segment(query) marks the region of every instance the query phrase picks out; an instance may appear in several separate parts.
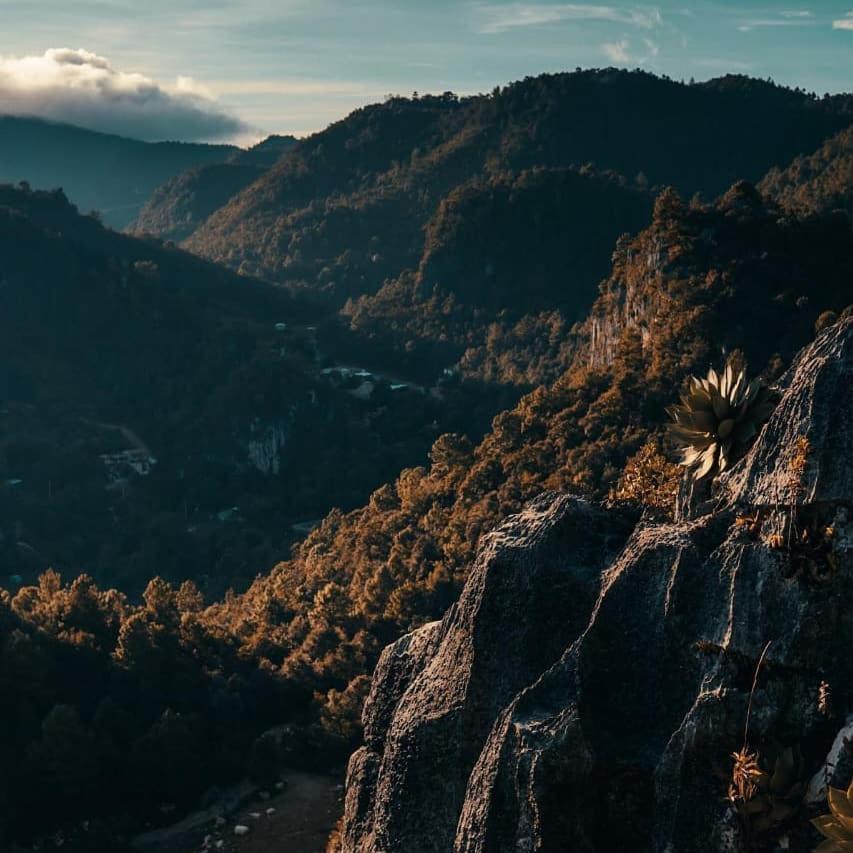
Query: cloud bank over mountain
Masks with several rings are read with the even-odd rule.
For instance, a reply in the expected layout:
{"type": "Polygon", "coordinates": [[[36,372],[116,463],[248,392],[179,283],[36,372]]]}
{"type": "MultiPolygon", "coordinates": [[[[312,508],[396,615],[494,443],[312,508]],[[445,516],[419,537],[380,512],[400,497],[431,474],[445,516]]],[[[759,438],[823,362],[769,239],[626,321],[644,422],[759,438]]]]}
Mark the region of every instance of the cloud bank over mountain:
{"type": "Polygon", "coordinates": [[[0,114],[24,115],[73,124],[87,128],[151,141],[168,139],[189,141],[225,139],[244,132],[248,129],[242,121],[224,111],[209,92],[189,78],[178,78],[174,85],[167,86],[141,74],[125,72],[115,68],[108,59],[83,49],[53,48],[38,56],[13,57],[0,55],[0,114]]]}

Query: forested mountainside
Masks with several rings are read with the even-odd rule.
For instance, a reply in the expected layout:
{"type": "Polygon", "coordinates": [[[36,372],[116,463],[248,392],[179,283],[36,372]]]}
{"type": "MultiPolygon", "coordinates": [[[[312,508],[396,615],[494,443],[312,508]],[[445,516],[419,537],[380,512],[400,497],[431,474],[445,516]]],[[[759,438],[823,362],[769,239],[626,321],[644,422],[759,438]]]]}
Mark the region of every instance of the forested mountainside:
{"type": "Polygon", "coordinates": [[[360,110],[300,143],[277,166],[215,214],[189,239],[188,246],[201,254],[273,280],[305,283],[339,299],[377,291],[385,279],[417,266],[424,246],[421,232],[447,193],[478,175],[486,179],[537,167],[578,167],[590,163],[645,185],[674,185],[686,196],[698,191],[713,197],[739,178],[758,180],[774,165],[783,166],[798,154],[812,152],[825,138],[851,122],[848,98],[818,98],[745,77],[732,76],[688,86],[645,73],[611,69],[535,77],[495,90],[492,94],[461,99],[451,95],[393,99],[360,110]]]}
{"type": "Polygon", "coordinates": [[[198,166],[176,176],[156,189],[140,211],[138,217],[125,229],[130,233],[142,235],[151,234],[165,240],[179,241],[187,237],[216,210],[225,205],[234,195],[260,177],[282,156],[295,145],[297,140],[291,136],[271,136],[249,149],[233,154],[227,162],[198,166]]]}
{"type": "Polygon", "coordinates": [[[380,352],[390,353],[410,370],[431,373],[462,360],[454,369],[461,376],[488,384],[532,386],[554,380],[568,365],[570,357],[568,328],[587,311],[598,283],[608,272],[613,245],[623,233],[636,233],[649,221],[654,195],[611,174],[598,175],[592,170],[540,168],[513,175],[507,173],[490,179],[474,179],[449,192],[426,227],[423,254],[418,269],[386,282],[377,293],[348,301],[342,312],[361,341],[380,352]]]}
{"type": "MultiPolygon", "coordinates": [[[[359,710],[381,647],[408,629],[440,614],[455,598],[480,535],[544,488],[568,489],[642,502],[665,514],[672,505],[675,472],[660,441],[664,412],[685,376],[740,348],[754,371],[775,378],[799,348],[851,301],[851,224],[845,215],[794,214],[763,198],[748,184],[737,184],[715,204],[685,203],[670,189],[657,198],[651,226],[617,244],[612,267],[588,318],[574,333],[572,367],[551,386],[537,390],[496,418],[488,435],[479,444],[454,434],[441,436],[432,447],[429,466],[407,469],[353,513],[332,512],[288,560],[256,580],[247,592],[207,605],[195,584],[152,580],[140,605],[129,602],[120,591],[100,591],[84,576],[64,586],[51,574],[0,599],[0,670],[15,676],[14,699],[4,705],[0,751],[17,784],[0,795],[9,835],[24,839],[47,791],[53,804],[51,820],[73,835],[83,811],[112,839],[145,818],[155,821],[165,793],[179,808],[192,804],[211,783],[274,766],[277,760],[319,762],[340,754],[358,735],[359,710]],[[273,723],[292,723],[279,745],[257,736],[273,723]],[[124,780],[105,787],[105,778],[124,780]]],[[[200,262],[117,235],[123,246],[146,246],[152,262],[184,271],[210,269],[200,262]]],[[[62,284],[61,294],[94,279],[67,257],[63,266],[81,276],[48,279],[62,284]]],[[[168,538],[153,562],[185,557],[186,537],[168,538]]],[[[155,283],[142,284],[145,268],[129,271],[131,294],[158,292],[155,283]]],[[[250,294],[253,282],[235,279],[250,294]]],[[[102,275],[117,292],[122,283],[102,275]]]]}
{"type": "Polygon", "coordinates": [[[538,389],[495,418],[491,432],[476,447],[461,436],[443,435],[432,448],[429,465],[404,471],[397,481],[375,492],[366,506],[349,514],[332,513],[299,548],[294,557],[257,581],[243,597],[212,608],[241,640],[247,653],[269,657],[274,666],[308,679],[326,699],[324,713],[333,718],[356,705],[355,696],[365,689],[361,660],[375,661],[370,652],[412,625],[437,617],[455,598],[479,536],[543,489],[576,490],[601,497],[614,487],[631,456],[651,473],[648,483],[673,477],[670,468],[646,443],[658,445],[665,411],[686,375],[723,362],[727,353],[741,349],[754,372],[774,379],[813,332],[853,300],[853,262],[845,248],[853,236],[849,220],[843,215],[796,217],[762,198],[751,185],[740,183],[713,205],[685,204],[669,189],[657,199],[653,223],[636,237],[619,242],[611,274],[578,334],[573,366],[550,387],[538,389]]]}
{"type": "Polygon", "coordinates": [[[363,379],[339,380],[320,351],[311,313],[279,288],[239,276],[178,250],[121,235],[78,213],[60,192],[28,191],[0,185],[0,546],[4,584],[15,588],[49,566],[75,574],[85,568],[98,580],[137,593],[156,574],[177,581],[193,577],[210,595],[219,595],[229,586],[242,587],[284,554],[299,533],[291,525],[322,517],[333,506],[359,506],[376,487],[422,456],[458,405],[372,376],[371,394],[362,394],[363,379]]]}
{"type": "MultiPolygon", "coordinates": [[[[678,472],[662,429],[683,380],[740,349],[755,372],[773,381],[805,343],[853,303],[850,217],[842,212],[788,203],[804,170],[790,172],[791,192],[774,201],[742,181],[709,202],[730,180],[812,152],[851,120],[847,98],[816,98],[736,76],[689,87],[643,74],[606,71],[535,78],[483,97],[395,99],[363,110],[283,153],[252,151],[231,166],[267,170],[197,229],[185,245],[210,238],[240,276],[169,245],[112,232],[74,209],[63,194],[0,186],[0,560],[0,692],[0,760],[14,784],[0,785],[0,847],[58,829],[64,850],[118,849],[145,823],[162,824],[245,772],[268,783],[280,761],[321,766],[341,759],[360,734],[359,714],[380,649],[411,628],[439,616],[457,597],[481,535],[546,488],[569,490],[669,515],[678,472]],[[482,413],[497,411],[500,387],[508,402],[482,438],[482,413]],[[358,369],[368,359],[395,366],[384,373],[358,369]],[[287,287],[255,280],[253,270],[287,287]],[[312,530],[284,563],[292,543],[312,530]]],[[[215,166],[182,177],[147,209],[170,228],[201,216],[220,185],[215,166]]]]}
{"type": "Polygon", "coordinates": [[[850,126],[824,142],[813,154],[797,156],[787,167],[771,169],[758,186],[761,190],[791,208],[824,212],[839,209],[853,216],[853,126],[850,126]]]}
{"type": "Polygon", "coordinates": [[[74,204],[85,213],[96,209],[107,224],[120,229],[131,222],[154,190],[170,178],[192,167],[224,161],[241,150],[233,146],[170,142],[149,143],[32,118],[0,116],[0,183],[26,181],[35,188],[50,190],[62,188],[74,204]]]}
{"type": "MultiPolygon", "coordinates": [[[[532,386],[552,381],[572,363],[571,325],[585,306],[592,283],[603,277],[601,269],[618,233],[637,230],[627,224],[642,212],[649,195],[611,172],[598,177],[587,166],[578,173],[541,169],[517,177],[472,183],[450,193],[427,226],[423,255],[418,270],[386,282],[377,293],[350,300],[343,310],[353,330],[377,349],[394,350],[413,369],[456,361],[452,370],[461,377],[498,385],[532,386]],[[581,175],[590,179],[585,187],[581,175]]],[[[813,154],[797,156],[785,169],[772,168],[760,183],[759,189],[785,207],[802,212],[853,211],[853,125],[824,142],[813,154]]]]}
{"type": "Polygon", "coordinates": [[[214,213],[185,242],[190,251],[305,292],[325,304],[339,309],[374,357],[431,376],[448,368],[477,382],[528,389],[558,376],[571,362],[562,333],[543,343],[553,329],[569,329],[591,305],[616,235],[637,230],[646,190],[672,184],[687,198],[697,192],[712,198],[738,179],[759,180],[769,169],[815,150],[831,134],[850,124],[853,114],[848,97],[820,98],[737,75],[689,86],[645,73],[609,69],[533,77],[477,97],[433,96],[394,99],[365,108],[296,145],[281,162],[214,213]],[[530,210],[552,211],[554,218],[529,219],[530,210]],[[496,228],[488,240],[471,222],[496,228]]]}
{"type": "MultiPolygon", "coordinates": [[[[103,831],[115,834],[146,816],[155,820],[159,802],[190,805],[212,781],[231,779],[252,763],[257,773],[277,760],[321,762],[354,741],[371,671],[383,645],[442,612],[456,597],[480,535],[546,487],[644,503],[650,511],[666,514],[672,507],[676,470],[665,458],[661,424],[682,380],[737,349],[769,380],[779,375],[798,349],[851,302],[851,224],[845,215],[794,214],[763,198],[748,184],[737,184],[715,204],[685,203],[670,189],[657,198],[652,224],[635,237],[619,240],[611,270],[587,320],[576,330],[574,364],[554,384],[527,395],[517,407],[496,417],[490,433],[477,445],[458,435],[444,435],[433,444],[429,465],[406,470],[353,513],[332,512],[288,560],[256,580],[247,592],[207,606],[195,585],[151,581],[141,604],[132,604],[119,591],[100,591],[85,577],[64,586],[53,574],[0,599],[1,671],[14,674],[16,688],[3,709],[3,761],[21,783],[2,793],[8,832],[26,838],[27,820],[49,790],[55,823],[69,829],[80,812],[104,819],[103,831]],[[293,726],[277,747],[268,738],[252,745],[265,727],[286,721],[293,726]],[[104,788],[104,778],[127,780],[104,788]]],[[[185,541],[168,538],[166,547],[183,556],[185,541]]],[[[174,252],[175,264],[190,262],[174,252]]]]}
{"type": "Polygon", "coordinates": [[[298,142],[297,138],[291,135],[281,135],[273,134],[245,150],[241,149],[233,155],[230,161],[238,165],[251,165],[263,168],[270,168],[288,151],[298,142]]]}
{"type": "Polygon", "coordinates": [[[12,596],[0,589],[0,687],[3,691],[0,739],[0,846],[4,850],[63,849],[78,853],[118,853],[131,850],[129,838],[144,826],[167,824],[198,803],[201,795],[249,775],[259,784],[270,785],[276,776],[275,747],[257,736],[266,728],[299,721],[299,738],[287,739],[291,767],[308,758],[317,765],[324,757],[305,734],[306,707],[310,697],[273,672],[242,656],[232,640],[204,615],[202,595],[190,581],[175,589],[159,579],[150,583],[139,606],[131,604],[121,592],[99,590],[88,576],[80,576],[64,588],[56,574],[48,571],[37,584],[12,596]]]}

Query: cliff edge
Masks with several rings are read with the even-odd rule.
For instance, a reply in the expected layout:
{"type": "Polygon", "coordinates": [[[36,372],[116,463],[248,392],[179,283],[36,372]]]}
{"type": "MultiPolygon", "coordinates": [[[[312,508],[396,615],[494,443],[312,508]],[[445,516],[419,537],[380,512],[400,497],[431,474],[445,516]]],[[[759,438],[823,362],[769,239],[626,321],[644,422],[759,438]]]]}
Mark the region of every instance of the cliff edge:
{"type": "Polygon", "coordinates": [[[659,851],[663,853],[773,849],[809,850],[820,841],[807,818],[824,810],[825,783],[847,786],[850,778],[840,734],[853,707],[853,612],[848,606],[853,584],[853,318],[831,326],[800,355],[781,382],[782,400],[748,454],[715,488],[714,510],[675,524],[653,523],[567,495],[545,493],[484,538],[462,595],[441,621],[424,626],[383,651],[364,712],[365,743],[350,760],[341,847],[349,853],[502,853],[512,851],[659,851]],[[745,747],[770,772],[780,756],[795,757],[784,788],[739,810],[729,796],[733,752],[745,747]],[[747,707],[755,678],[746,740],[747,707]]]}

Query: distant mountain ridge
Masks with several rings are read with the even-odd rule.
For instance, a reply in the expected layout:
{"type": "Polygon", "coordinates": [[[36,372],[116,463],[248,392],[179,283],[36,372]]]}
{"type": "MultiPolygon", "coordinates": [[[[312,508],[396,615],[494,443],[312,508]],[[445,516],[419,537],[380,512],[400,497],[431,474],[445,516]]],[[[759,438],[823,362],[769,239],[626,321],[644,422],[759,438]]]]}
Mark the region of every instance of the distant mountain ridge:
{"type": "Polygon", "coordinates": [[[325,130],[299,142],[275,167],[217,211],[186,242],[191,251],[274,281],[298,282],[340,304],[347,298],[376,292],[385,280],[417,266],[423,247],[422,231],[448,192],[475,177],[490,178],[527,169],[578,167],[590,163],[647,186],[675,185],[681,193],[715,196],[737,179],[759,180],[773,165],[784,166],[795,156],[813,151],[824,139],[853,122],[851,99],[843,95],[824,99],[742,76],[729,76],[690,86],[646,73],[606,69],[527,78],[484,95],[462,98],[453,95],[395,98],[356,111],[325,130]]]}
{"type": "Polygon", "coordinates": [[[236,146],[177,142],[150,143],[33,118],[0,115],[0,182],[18,183],[23,180],[35,188],[49,190],[60,188],[83,211],[97,210],[107,224],[120,229],[134,219],[141,207],[155,189],[170,178],[192,167],[224,162],[241,151],[236,146]]]}

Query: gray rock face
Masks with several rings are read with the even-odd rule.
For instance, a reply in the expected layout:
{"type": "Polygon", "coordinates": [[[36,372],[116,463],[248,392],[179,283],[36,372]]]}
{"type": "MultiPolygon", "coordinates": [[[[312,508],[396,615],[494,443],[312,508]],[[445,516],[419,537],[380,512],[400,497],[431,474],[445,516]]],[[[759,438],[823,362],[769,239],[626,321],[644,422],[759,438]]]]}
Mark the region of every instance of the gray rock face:
{"type": "Polygon", "coordinates": [[[850,500],[853,480],[853,456],[849,453],[853,442],[853,318],[846,318],[804,350],[782,380],[784,398],[767,425],[761,440],[754,445],[743,465],[732,471],[728,486],[732,501],[754,506],[801,505],[850,500]],[[808,441],[807,467],[799,481],[791,475],[792,460],[797,451],[797,440],[802,438],[808,441]]]}
{"type": "MultiPolygon", "coordinates": [[[[772,640],[753,700],[748,744],[761,758],[780,746],[800,747],[809,779],[822,766],[851,708],[853,617],[853,536],[846,521],[853,491],[850,376],[853,371],[853,320],[836,324],[804,351],[785,380],[783,400],[746,459],[719,485],[717,510],[677,524],[648,524],[565,495],[545,494],[485,538],[462,595],[441,622],[426,626],[385,649],[365,709],[365,745],[349,762],[343,849],[361,853],[505,853],[523,851],[648,851],[695,853],[750,850],[756,839],[726,801],[732,752],[742,747],[750,688],[761,649],[772,640]],[[770,500],[790,478],[790,451],[797,437],[809,438],[807,464],[794,497],[770,500]],[[740,520],[759,509],[793,528],[786,548],[740,520]],[[800,546],[801,511],[815,529],[834,528],[824,541],[800,546]],[[789,571],[796,560],[826,561],[826,571],[814,576],[789,571]],[[821,680],[833,688],[833,711],[817,708],[821,680]]],[[[763,840],[806,852],[818,841],[802,811],[763,840]]]]}

